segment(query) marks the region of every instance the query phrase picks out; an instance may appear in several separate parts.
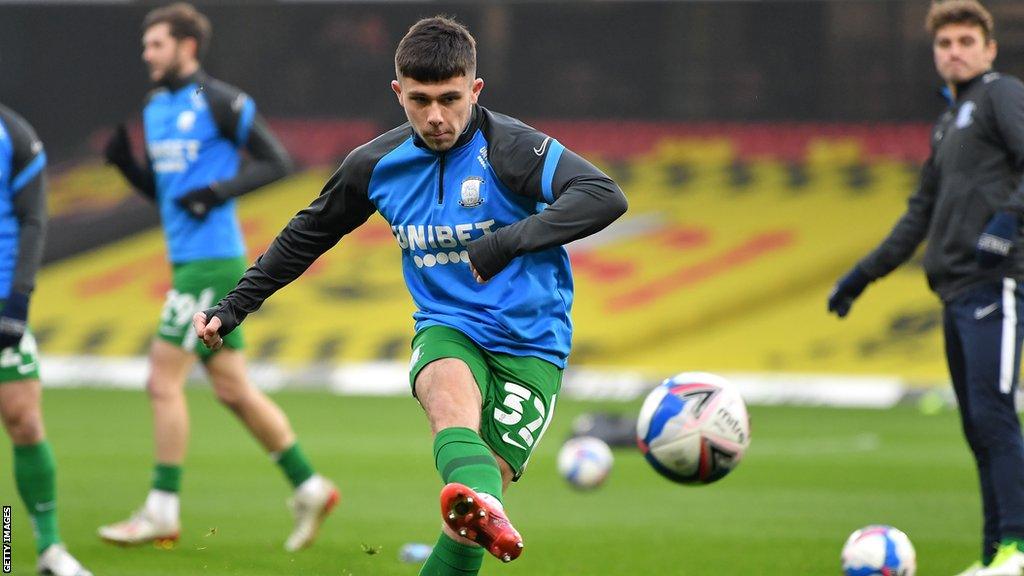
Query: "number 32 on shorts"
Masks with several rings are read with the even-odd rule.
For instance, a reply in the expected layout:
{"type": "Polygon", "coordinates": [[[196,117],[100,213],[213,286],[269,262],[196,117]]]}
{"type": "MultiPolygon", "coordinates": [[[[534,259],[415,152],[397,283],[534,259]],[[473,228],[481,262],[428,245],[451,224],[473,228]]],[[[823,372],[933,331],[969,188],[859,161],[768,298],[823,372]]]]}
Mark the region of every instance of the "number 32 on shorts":
{"type": "Polygon", "coordinates": [[[523,450],[531,450],[544,434],[553,414],[556,397],[552,396],[550,409],[546,409],[541,397],[535,394],[527,388],[512,382],[506,382],[504,386],[505,396],[501,406],[494,407],[493,418],[503,425],[513,429],[502,434],[502,440],[506,443],[523,450]],[[522,424],[517,431],[515,426],[522,424]]]}

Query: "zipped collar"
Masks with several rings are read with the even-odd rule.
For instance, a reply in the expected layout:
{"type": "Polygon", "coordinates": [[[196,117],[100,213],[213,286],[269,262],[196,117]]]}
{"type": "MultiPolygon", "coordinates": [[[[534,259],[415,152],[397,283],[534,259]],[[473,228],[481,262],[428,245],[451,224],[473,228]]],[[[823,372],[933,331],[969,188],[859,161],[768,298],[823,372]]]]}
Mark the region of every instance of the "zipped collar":
{"type": "Polygon", "coordinates": [[[201,86],[209,80],[208,76],[201,67],[193,73],[183,78],[176,77],[162,80],[156,84],[159,87],[163,87],[173,92],[175,92],[190,84],[195,83],[201,86]]]}
{"type": "Polygon", "coordinates": [[[456,150],[464,146],[470,142],[482,123],[483,117],[479,104],[474,104],[472,109],[470,121],[459,137],[451,148],[443,152],[439,153],[429,148],[410,124],[410,130],[412,133],[414,145],[426,151],[436,154],[446,154],[456,150]]]}
{"type": "Polygon", "coordinates": [[[940,89],[939,93],[945,100],[951,106],[961,101],[967,92],[981,81],[985,76],[994,72],[994,69],[989,69],[968,80],[956,84],[956,89],[955,96],[948,86],[944,86],[940,89]]]}

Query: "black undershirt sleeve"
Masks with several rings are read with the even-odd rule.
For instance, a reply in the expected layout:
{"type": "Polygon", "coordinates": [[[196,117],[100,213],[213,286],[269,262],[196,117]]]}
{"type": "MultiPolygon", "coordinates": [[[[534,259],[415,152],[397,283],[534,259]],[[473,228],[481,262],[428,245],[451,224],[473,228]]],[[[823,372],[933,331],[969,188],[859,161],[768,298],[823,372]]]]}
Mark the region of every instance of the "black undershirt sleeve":
{"type": "MultiPolygon", "coordinates": [[[[504,269],[512,259],[523,254],[562,245],[598,232],[625,213],[628,207],[626,197],[614,181],[586,160],[567,149],[562,149],[550,183],[550,193],[554,201],[540,212],[471,242],[468,247],[472,264],[483,279],[490,279],[504,269]]],[[[520,167],[510,167],[517,174],[509,174],[509,167],[498,175],[505,181],[518,183],[518,192],[540,201],[545,201],[544,165],[545,157],[537,154],[529,139],[520,145],[520,167]]],[[[550,154],[555,144],[550,144],[546,153],[550,154]]]]}

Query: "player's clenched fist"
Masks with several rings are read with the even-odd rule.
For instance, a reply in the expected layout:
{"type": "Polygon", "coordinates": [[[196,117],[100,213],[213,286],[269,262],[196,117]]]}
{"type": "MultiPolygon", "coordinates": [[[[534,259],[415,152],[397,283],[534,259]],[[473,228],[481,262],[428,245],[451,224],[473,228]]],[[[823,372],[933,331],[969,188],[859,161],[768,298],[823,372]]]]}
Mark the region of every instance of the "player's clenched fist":
{"type": "Polygon", "coordinates": [[[223,338],[235,329],[241,321],[229,306],[219,305],[195,314],[193,318],[193,324],[198,336],[209,349],[217,351],[223,344],[223,338]]]}
{"type": "Polygon", "coordinates": [[[194,328],[198,336],[207,347],[212,350],[217,350],[222,346],[223,340],[218,331],[222,324],[221,320],[218,317],[214,316],[208,320],[207,311],[202,312],[197,312],[193,317],[193,322],[194,328]]]}

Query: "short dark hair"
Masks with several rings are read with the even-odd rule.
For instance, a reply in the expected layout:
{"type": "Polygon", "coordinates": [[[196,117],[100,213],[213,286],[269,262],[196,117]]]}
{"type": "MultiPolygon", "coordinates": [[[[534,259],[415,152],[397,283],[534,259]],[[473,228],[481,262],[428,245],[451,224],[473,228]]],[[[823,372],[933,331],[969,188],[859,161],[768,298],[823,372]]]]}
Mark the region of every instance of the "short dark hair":
{"type": "Polygon", "coordinates": [[[212,37],[212,28],[208,18],[189,3],[182,2],[172,4],[154,9],[148,13],[143,21],[142,28],[143,33],[156,25],[165,23],[169,25],[171,36],[180,41],[185,38],[192,38],[196,41],[197,47],[196,57],[200,59],[204,56],[212,37]]]}
{"type": "Polygon", "coordinates": [[[439,82],[462,75],[474,76],[476,72],[476,42],[466,27],[452,18],[444,16],[437,16],[429,18],[421,19],[413,25],[399,43],[395,56],[396,76],[411,78],[420,82],[439,82]]]}
{"type": "Polygon", "coordinates": [[[948,0],[940,2],[933,2],[926,18],[926,29],[934,37],[938,30],[949,24],[966,24],[979,26],[982,30],[985,40],[989,41],[994,37],[995,27],[993,18],[987,9],[977,0],[948,0]]]}

